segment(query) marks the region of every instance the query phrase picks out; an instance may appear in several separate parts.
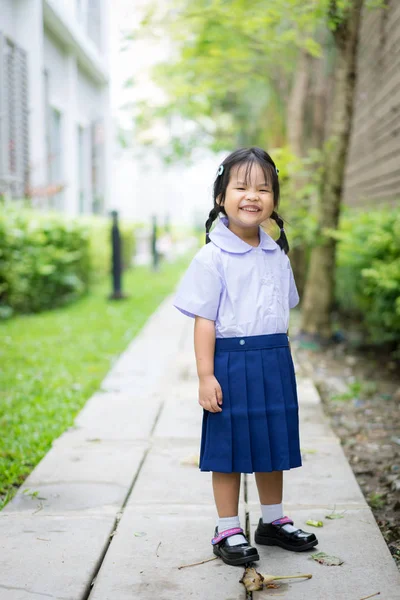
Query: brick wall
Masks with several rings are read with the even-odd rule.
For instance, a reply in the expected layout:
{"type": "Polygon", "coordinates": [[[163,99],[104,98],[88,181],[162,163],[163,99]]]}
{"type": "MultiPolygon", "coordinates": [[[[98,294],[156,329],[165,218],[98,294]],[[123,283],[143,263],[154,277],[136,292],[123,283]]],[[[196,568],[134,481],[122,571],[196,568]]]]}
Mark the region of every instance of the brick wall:
{"type": "Polygon", "coordinates": [[[387,0],[387,9],[373,10],[364,9],[358,53],[358,77],[353,126],[344,187],[344,203],[354,206],[366,206],[377,203],[400,202],[400,0],[387,0]]]}

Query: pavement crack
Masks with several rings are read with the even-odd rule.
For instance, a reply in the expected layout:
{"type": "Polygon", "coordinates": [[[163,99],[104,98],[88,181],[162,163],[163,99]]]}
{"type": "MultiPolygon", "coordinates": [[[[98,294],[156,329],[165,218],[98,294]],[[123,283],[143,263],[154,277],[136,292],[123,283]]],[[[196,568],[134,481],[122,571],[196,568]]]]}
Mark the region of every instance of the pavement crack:
{"type": "MultiPolygon", "coordinates": [[[[119,524],[123,516],[124,510],[127,504],[148,455],[150,451],[151,447],[149,446],[144,453],[141,461],[129,488],[124,501],[114,520],[113,526],[104,549],[96,565],[91,577],[85,593],[80,600],[89,600],[96,580],[104,562],[113,539],[113,538],[117,532],[119,524]]],[[[162,404],[155,419],[155,424],[161,412],[162,404]]]]}
{"type": "Polygon", "coordinates": [[[160,404],[159,408],[155,417],[149,436],[150,438],[152,437],[159,420],[164,407],[165,402],[163,400],[160,404]]]}
{"type": "MultiPolygon", "coordinates": [[[[243,474],[244,501],[245,513],[245,534],[250,544],[251,542],[251,534],[250,515],[248,503],[248,478],[247,474],[243,474]]],[[[253,596],[252,592],[245,590],[245,596],[246,600],[252,600],[253,596]]]]}
{"type": "Polygon", "coordinates": [[[12,586],[8,586],[3,584],[0,584],[0,589],[13,590],[22,591],[26,593],[31,595],[40,596],[43,598],[51,598],[57,600],[72,600],[72,598],[70,597],[55,596],[52,594],[50,594],[42,592],[36,592],[32,590],[30,590],[25,587],[12,586]]]}

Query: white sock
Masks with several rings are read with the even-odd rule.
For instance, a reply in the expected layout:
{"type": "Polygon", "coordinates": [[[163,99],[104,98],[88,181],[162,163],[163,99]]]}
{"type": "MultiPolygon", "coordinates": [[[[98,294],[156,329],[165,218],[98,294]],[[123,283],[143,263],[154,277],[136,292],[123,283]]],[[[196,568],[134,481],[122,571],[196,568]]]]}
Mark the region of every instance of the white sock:
{"type": "MultiPolygon", "coordinates": [[[[262,519],[263,523],[271,523],[276,520],[284,516],[283,513],[283,508],[282,503],[278,504],[261,505],[262,519]]],[[[289,524],[286,524],[281,527],[289,533],[299,529],[289,524]]]]}
{"type": "MultiPolygon", "coordinates": [[[[239,516],[233,516],[235,517],[219,518],[217,520],[218,533],[221,533],[229,529],[240,527],[240,523],[239,516]]],[[[227,544],[230,546],[234,546],[239,544],[246,543],[247,540],[245,538],[242,534],[238,534],[227,538],[227,544]]]]}

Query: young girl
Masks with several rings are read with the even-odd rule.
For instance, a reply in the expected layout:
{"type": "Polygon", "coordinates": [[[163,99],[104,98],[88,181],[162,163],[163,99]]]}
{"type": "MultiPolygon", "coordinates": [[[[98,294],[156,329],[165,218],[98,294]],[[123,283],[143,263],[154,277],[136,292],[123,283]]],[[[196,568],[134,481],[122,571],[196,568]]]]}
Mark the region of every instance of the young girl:
{"type": "Polygon", "coordinates": [[[212,472],[213,491],[218,515],[217,525],[212,543],[214,553],[230,565],[240,565],[259,560],[258,550],[249,544],[239,523],[238,508],[241,473],[255,473],[262,514],[255,535],[256,544],[277,545],[289,550],[304,551],[318,544],[315,536],[293,526],[293,521],[282,514],[282,471],[301,466],[296,385],[294,369],[287,334],[290,309],[297,305],[299,298],[287,253],[289,248],[282,221],[277,212],[279,193],[278,171],[270,156],[258,147],[234,151],[220,165],[214,185],[214,206],[206,223],[207,243],[195,256],[178,289],[174,304],[184,314],[195,318],[194,339],[199,385],[199,403],[204,408],[199,469],[212,472]],[[276,243],[260,226],[269,218],[274,219],[280,228],[280,237],[276,243]],[[211,226],[216,219],[216,225],[210,234],[211,226]]]}

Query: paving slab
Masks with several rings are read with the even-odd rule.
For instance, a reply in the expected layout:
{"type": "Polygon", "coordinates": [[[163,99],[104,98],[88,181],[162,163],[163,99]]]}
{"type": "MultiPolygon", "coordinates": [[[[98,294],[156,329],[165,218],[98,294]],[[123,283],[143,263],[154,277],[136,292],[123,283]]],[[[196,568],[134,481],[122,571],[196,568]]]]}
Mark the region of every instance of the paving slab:
{"type": "MultiPolygon", "coordinates": [[[[113,367],[100,390],[91,398],[70,429],[54,443],[50,451],[23,485],[39,492],[38,498],[19,493],[0,515],[0,600],[29,600],[33,598],[58,598],[62,600],[171,600],[175,598],[234,600],[247,598],[239,581],[244,569],[225,565],[220,559],[181,569],[185,565],[213,557],[210,542],[216,515],[213,499],[210,473],[200,473],[194,461],[199,452],[202,410],[197,402],[197,380],[193,349],[193,323],[173,309],[169,298],[113,367]]],[[[286,583],[278,589],[259,592],[254,598],[280,597],[284,600],[355,600],[379,592],[382,600],[400,600],[400,576],[337,439],[324,415],[318,394],[311,380],[298,378],[303,466],[285,474],[284,510],[301,526],[310,518],[324,521],[324,527],[316,530],[320,540],[318,549],[340,557],[345,561],[341,567],[326,567],[309,560],[309,554],[287,552],[281,549],[260,547],[259,571],[277,574],[313,573],[312,580],[286,583]],[[328,521],[325,517],[336,505],[336,510],[347,510],[343,519],[328,521]]],[[[243,476],[240,511],[243,527],[248,520],[252,534],[261,513],[253,475],[243,476]]]]}
{"type": "MultiPolygon", "coordinates": [[[[317,444],[313,443],[312,451],[316,453],[302,454],[303,466],[284,472],[284,504],[296,505],[300,503],[317,506],[338,505],[342,506],[363,505],[365,501],[358,484],[350,467],[343,454],[343,450],[338,442],[321,442],[317,444]]],[[[259,500],[253,475],[248,477],[248,498],[250,502],[259,500]]]]}
{"type": "Polygon", "coordinates": [[[180,566],[199,562],[213,557],[210,542],[210,535],[215,519],[215,510],[211,503],[208,507],[192,505],[173,507],[161,504],[156,508],[138,510],[139,507],[133,505],[126,508],[117,533],[114,537],[91,594],[89,600],[119,600],[146,599],[171,600],[177,598],[189,598],[195,600],[212,600],[217,598],[225,600],[245,600],[246,596],[243,585],[238,582],[244,570],[225,565],[219,558],[200,565],[179,569],[180,566]]]}
{"type": "Polygon", "coordinates": [[[109,540],[110,534],[114,527],[151,444],[151,433],[156,424],[163,399],[163,380],[183,343],[188,324],[186,320],[178,318],[169,298],[150,319],[147,324],[110,371],[99,391],[95,393],[75,420],[75,424],[54,441],[50,450],[27,479],[17,494],[1,512],[0,533],[3,545],[0,555],[0,600],[28,600],[32,597],[63,598],[82,600],[87,598],[92,580],[109,540]],[[58,535],[45,535],[54,519],[59,519],[58,535]]]}
{"type": "Polygon", "coordinates": [[[141,471],[128,502],[128,505],[135,503],[146,503],[150,505],[157,504],[161,502],[166,504],[173,503],[205,505],[213,503],[211,480],[211,473],[200,473],[198,468],[194,461],[198,456],[199,444],[173,441],[167,445],[159,446],[155,444],[147,456],[145,466],[141,471]]]}
{"type": "Polygon", "coordinates": [[[173,381],[172,384],[165,393],[164,398],[164,406],[153,434],[154,438],[165,438],[172,437],[175,439],[186,439],[191,438],[200,442],[202,413],[203,409],[198,403],[197,392],[197,384],[195,388],[193,383],[184,381],[180,384],[173,381]]]}
{"type": "MultiPolygon", "coordinates": [[[[276,575],[293,575],[303,573],[312,573],[312,580],[292,580],[288,583],[284,583],[273,593],[259,592],[253,597],[262,599],[276,595],[283,600],[359,600],[367,596],[380,592],[379,599],[386,600],[398,600],[400,596],[400,578],[399,573],[369,508],[365,508],[347,510],[343,519],[329,520],[325,518],[328,512],[320,508],[298,510],[293,508],[290,515],[298,526],[305,530],[314,531],[320,543],[315,549],[305,552],[289,552],[278,547],[258,546],[260,558],[257,568],[258,572],[276,575]],[[323,552],[338,557],[345,562],[340,566],[328,566],[320,564],[309,558],[315,552],[323,552]],[[314,528],[305,524],[309,518],[324,522],[323,527],[314,528]]],[[[259,507],[250,506],[250,518],[252,538],[259,519],[259,507]]]]}
{"type": "Polygon", "coordinates": [[[102,514],[97,516],[93,515],[88,519],[81,516],[44,516],[40,513],[33,515],[16,513],[12,514],[0,513],[0,596],[1,600],[47,600],[51,599],[64,600],[77,600],[85,597],[96,569],[97,564],[107,545],[114,526],[114,516],[102,514]]]}
{"type": "Polygon", "coordinates": [[[117,393],[113,392],[96,394],[91,398],[75,420],[75,428],[84,430],[88,437],[120,441],[124,440],[147,439],[149,436],[162,403],[163,399],[159,389],[155,390],[143,396],[134,387],[133,391],[117,393]]]}

